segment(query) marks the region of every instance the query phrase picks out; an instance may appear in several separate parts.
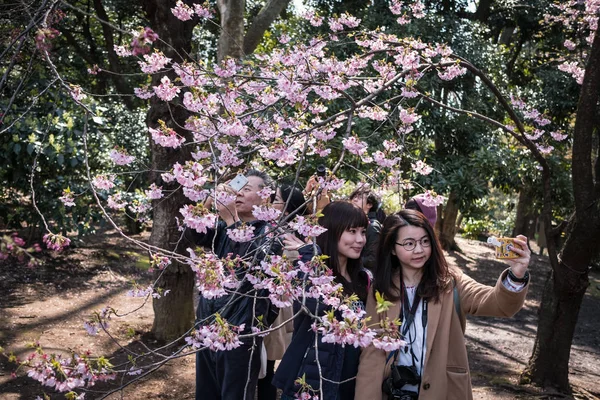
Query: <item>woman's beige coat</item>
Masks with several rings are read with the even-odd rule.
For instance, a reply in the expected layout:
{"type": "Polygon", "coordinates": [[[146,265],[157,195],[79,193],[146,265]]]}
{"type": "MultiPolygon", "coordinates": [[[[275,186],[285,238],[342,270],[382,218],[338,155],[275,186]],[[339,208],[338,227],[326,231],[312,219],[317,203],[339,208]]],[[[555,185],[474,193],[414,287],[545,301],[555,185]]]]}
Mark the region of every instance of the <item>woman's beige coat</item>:
{"type": "MultiPolygon", "coordinates": [[[[504,270],[494,287],[481,284],[456,270],[456,285],[460,298],[461,313],[460,318],[455,310],[452,287],[442,294],[439,302],[429,302],[425,361],[420,389],[419,400],[472,400],[471,380],[464,337],[465,313],[480,316],[511,317],[522,308],[528,287],[518,293],[511,292],[501,283],[508,271],[504,270]]],[[[355,400],[377,400],[388,398],[382,392],[382,381],[390,375],[391,358],[386,366],[387,352],[370,346],[362,350],[356,384],[355,400]]],[[[372,292],[367,302],[367,315],[372,317],[371,322],[376,323],[387,316],[391,319],[398,318],[400,311],[400,303],[395,304],[379,316],[376,312],[376,303],[372,292]]]]}
{"type": "Polygon", "coordinates": [[[266,348],[268,360],[280,360],[285,352],[291,341],[291,337],[293,332],[293,321],[290,320],[293,316],[293,310],[291,306],[279,310],[279,314],[272,326],[277,327],[286,321],[290,321],[278,329],[268,334],[264,339],[264,344],[266,348]]]}

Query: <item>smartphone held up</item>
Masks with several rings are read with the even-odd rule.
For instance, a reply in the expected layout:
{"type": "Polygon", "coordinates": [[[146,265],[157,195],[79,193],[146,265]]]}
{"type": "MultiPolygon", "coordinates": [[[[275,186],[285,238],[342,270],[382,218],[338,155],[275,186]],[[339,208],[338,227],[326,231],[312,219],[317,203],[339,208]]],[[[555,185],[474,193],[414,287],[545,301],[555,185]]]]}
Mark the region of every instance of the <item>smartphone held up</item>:
{"type": "Polygon", "coordinates": [[[521,256],[511,249],[516,248],[522,249],[522,247],[516,243],[515,243],[513,238],[509,238],[503,237],[497,238],[492,236],[487,239],[487,243],[491,244],[495,246],[495,254],[496,258],[501,259],[513,259],[518,258],[521,256]]]}
{"type": "Polygon", "coordinates": [[[243,175],[239,173],[236,177],[231,180],[228,184],[231,188],[237,192],[238,192],[248,183],[248,179],[243,175]]]}

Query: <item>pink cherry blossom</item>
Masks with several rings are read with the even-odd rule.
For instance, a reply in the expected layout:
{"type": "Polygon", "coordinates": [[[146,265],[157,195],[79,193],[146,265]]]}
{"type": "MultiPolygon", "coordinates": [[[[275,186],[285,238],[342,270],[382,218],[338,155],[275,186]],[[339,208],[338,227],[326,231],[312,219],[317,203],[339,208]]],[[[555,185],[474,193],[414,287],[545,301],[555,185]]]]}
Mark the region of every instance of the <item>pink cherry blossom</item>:
{"type": "Polygon", "coordinates": [[[275,192],[273,189],[268,186],[265,186],[264,188],[257,192],[257,195],[263,199],[269,199],[275,192]]]}
{"type": "Polygon", "coordinates": [[[159,199],[163,197],[162,189],[162,185],[161,187],[157,187],[155,183],[152,183],[149,189],[150,190],[145,190],[146,197],[151,200],[154,200],[159,199]]]}
{"type": "Polygon", "coordinates": [[[585,71],[584,69],[578,66],[577,62],[564,62],[564,63],[558,66],[558,69],[564,72],[570,73],[572,77],[575,78],[578,84],[582,84],[585,71]]]}
{"type": "Polygon", "coordinates": [[[47,248],[54,251],[59,252],[70,245],[70,239],[59,234],[48,233],[43,236],[43,240],[47,248]]]}
{"type": "Polygon", "coordinates": [[[539,129],[535,129],[533,135],[525,134],[525,137],[530,140],[533,141],[537,140],[543,136],[544,133],[545,132],[539,129]]]}
{"type": "Polygon", "coordinates": [[[319,16],[318,15],[314,10],[309,10],[302,14],[301,17],[309,21],[309,23],[313,26],[317,27],[322,25],[323,21],[323,17],[319,16]]]}
{"type": "Polygon", "coordinates": [[[423,204],[428,207],[436,207],[444,202],[445,198],[442,196],[430,190],[428,190],[424,193],[423,200],[423,204]]]}
{"type": "Polygon", "coordinates": [[[115,193],[117,194],[109,195],[107,201],[107,206],[112,209],[118,210],[123,209],[128,205],[127,201],[122,200],[122,194],[120,193],[115,193]]]}
{"type": "Polygon", "coordinates": [[[411,166],[413,170],[414,171],[422,175],[429,175],[433,170],[433,168],[429,166],[419,159],[416,163],[412,163],[411,166]]]}
{"type": "Polygon", "coordinates": [[[576,44],[572,41],[568,39],[566,41],[565,39],[564,45],[567,49],[571,51],[575,50],[576,46],[576,44]]]}
{"type": "Polygon", "coordinates": [[[84,92],[82,88],[78,85],[71,85],[70,95],[77,101],[81,101],[88,97],[87,96],[84,92]]]}
{"type": "Polygon", "coordinates": [[[63,191],[63,196],[59,197],[59,199],[66,207],[70,207],[75,206],[75,204],[73,195],[74,194],[69,191],[63,191]]]}
{"type": "Polygon", "coordinates": [[[161,127],[161,129],[156,129],[149,127],[148,129],[154,142],[159,145],[165,147],[174,148],[178,148],[184,141],[185,143],[185,138],[179,136],[173,129],[169,128],[165,126],[167,125],[161,127]]]}
{"type": "Polygon", "coordinates": [[[251,241],[254,237],[254,233],[255,227],[251,225],[244,224],[237,228],[229,229],[228,228],[226,234],[231,240],[235,242],[246,242],[251,241]]]}
{"type": "Polygon", "coordinates": [[[92,179],[92,185],[97,189],[104,190],[108,190],[112,189],[115,185],[114,182],[115,176],[113,175],[99,175],[92,179]]]}
{"type": "Polygon", "coordinates": [[[178,0],[175,8],[171,8],[171,11],[173,15],[177,18],[182,21],[186,21],[191,20],[192,17],[194,12],[191,7],[185,4],[180,0],[178,0]]]}
{"type": "Polygon", "coordinates": [[[206,19],[214,17],[213,16],[213,12],[207,7],[209,7],[208,3],[203,3],[205,4],[194,4],[194,9],[197,16],[201,18],[206,18],[206,19]]]}
{"type": "Polygon", "coordinates": [[[281,214],[280,210],[271,207],[265,206],[258,206],[254,205],[252,213],[257,220],[268,221],[272,221],[278,219],[281,214]]]}
{"type": "Polygon", "coordinates": [[[183,217],[184,217],[183,224],[191,229],[193,229],[200,233],[206,233],[208,228],[215,228],[218,218],[216,214],[211,213],[201,205],[196,206],[192,205],[185,205],[179,210],[183,217]]]}
{"type": "Polygon", "coordinates": [[[452,80],[457,77],[463,75],[467,72],[466,68],[462,67],[458,65],[451,65],[453,66],[446,67],[445,70],[437,72],[440,79],[448,81],[452,80]]]}
{"type": "Polygon", "coordinates": [[[149,90],[148,86],[138,88],[134,88],[134,92],[136,96],[142,99],[148,99],[153,97],[155,93],[154,92],[154,91],[149,90]]]}
{"type": "Polygon", "coordinates": [[[109,154],[110,157],[116,165],[127,165],[131,163],[135,160],[135,157],[128,154],[125,149],[121,148],[116,148],[112,150],[111,150],[109,154]]]}
{"type": "Polygon", "coordinates": [[[550,154],[554,149],[554,147],[550,145],[545,146],[537,144],[536,145],[537,148],[542,154],[546,155],[550,154]]]}
{"type": "Polygon", "coordinates": [[[355,136],[350,136],[352,137],[344,138],[342,141],[343,146],[351,153],[361,156],[366,152],[368,146],[365,142],[361,141],[355,136]]]}
{"type": "Polygon", "coordinates": [[[398,162],[400,158],[396,158],[388,159],[384,153],[380,151],[376,151],[373,155],[373,159],[376,164],[382,167],[387,168],[395,166],[398,162]]]}
{"type": "Polygon", "coordinates": [[[179,87],[172,85],[170,80],[167,76],[163,76],[161,80],[161,85],[153,87],[155,94],[162,100],[166,101],[170,101],[174,99],[180,91],[179,87]]]}
{"type": "Polygon", "coordinates": [[[150,74],[157,72],[164,68],[171,60],[171,59],[165,56],[162,52],[157,51],[149,55],[144,55],[145,62],[143,61],[137,61],[140,67],[143,72],[150,74]]]}
{"type": "Polygon", "coordinates": [[[302,235],[308,237],[314,237],[318,236],[327,230],[327,229],[307,219],[303,216],[296,216],[295,220],[289,223],[289,227],[293,229],[302,235]]]}
{"type": "Polygon", "coordinates": [[[566,134],[562,134],[562,133],[558,131],[553,131],[555,132],[551,132],[551,136],[557,141],[561,141],[567,138],[569,136],[566,134]]]}
{"type": "Polygon", "coordinates": [[[113,48],[116,54],[121,57],[125,57],[133,55],[133,53],[131,49],[126,45],[114,45],[114,47],[113,48]]]}

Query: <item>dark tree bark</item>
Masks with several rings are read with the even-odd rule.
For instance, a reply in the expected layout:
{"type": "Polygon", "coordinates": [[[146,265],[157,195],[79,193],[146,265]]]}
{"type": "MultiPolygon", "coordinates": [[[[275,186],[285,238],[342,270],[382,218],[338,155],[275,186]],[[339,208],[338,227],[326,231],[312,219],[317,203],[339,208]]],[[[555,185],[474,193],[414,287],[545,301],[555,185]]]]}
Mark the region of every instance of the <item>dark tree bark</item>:
{"type": "Polygon", "coordinates": [[[244,54],[252,54],[262,39],[265,32],[271,24],[286,8],[290,0],[267,0],[265,4],[258,14],[253,20],[245,35],[243,48],[244,54]]]}
{"type": "Polygon", "coordinates": [[[525,186],[521,190],[519,194],[515,223],[512,233],[512,237],[515,237],[520,234],[524,235],[532,239],[532,232],[535,232],[536,215],[533,209],[533,192],[529,186],[525,186]]]}
{"type": "Polygon", "coordinates": [[[456,200],[456,195],[454,191],[451,191],[447,202],[443,209],[442,215],[438,215],[438,219],[442,221],[440,227],[439,225],[440,241],[443,249],[447,250],[456,249],[457,247],[454,238],[456,234],[456,223],[459,211],[458,204],[456,200]]]}
{"type": "Polygon", "coordinates": [[[273,22],[286,8],[290,0],[267,0],[265,4],[250,25],[245,33],[244,25],[245,0],[218,0],[217,2],[220,14],[221,24],[221,32],[218,43],[218,60],[221,61],[228,57],[239,59],[246,55],[251,54],[256,48],[262,39],[265,32],[273,22]]]}
{"type": "MultiPolygon", "coordinates": [[[[194,274],[189,266],[174,262],[161,275],[156,287],[166,290],[170,290],[169,294],[153,301],[153,306],[155,315],[152,332],[157,339],[167,341],[180,337],[192,326],[194,319],[193,291],[194,287],[194,274]]],[[[175,62],[183,62],[182,58],[191,51],[192,31],[196,22],[183,22],[175,18],[170,10],[175,4],[161,0],[144,0],[143,6],[152,28],[159,36],[161,41],[155,43],[160,50],[175,62]]],[[[186,201],[181,189],[163,199],[153,201],[153,227],[149,244],[169,250],[186,250],[176,248],[181,235],[177,228],[175,217],[186,201]]],[[[186,142],[190,143],[191,137],[188,131],[179,128],[189,115],[184,108],[175,103],[168,104],[153,97],[147,117],[148,126],[156,128],[160,119],[187,139],[186,142]]],[[[150,139],[152,180],[165,189],[176,189],[173,185],[162,182],[160,176],[161,172],[170,170],[175,162],[183,163],[190,158],[189,150],[164,148],[150,139]]],[[[163,75],[155,74],[152,78],[152,86],[158,86],[163,75]]],[[[173,81],[177,75],[170,71],[169,78],[173,81]]]]}
{"type": "MultiPolygon", "coordinates": [[[[541,304],[538,330],[532,355],[522,377],[522,381],[529,381],[542,386],[554,386],[565,392],[569,392],[568,367],[572,340],[582,300],[589,283],[588,268],[592,259],[600,253],[600,177],[594,174],[594,160],[592,154],[594,132],[598,115],[598,102],[600,94],[600,52],[600,34],[596,32],[588,60],[578,105],[574,135],[572,165],[572,174],[575,203],[575,212],[567,228],[567,237],[559,257],[552,247],[552,240],[548,240],[548,248],[552,265],[551,275],[546,284],[541,304]]],[[[545,216],[549,219],[545,221],[547,238],[552,237],[549,216],[545,216]]]]}
{"type": "Polygon", "coordinates": [[[221,23],[221,32],[218,43],[218,60],[221,61],[228,57],[239,59],[243,57],[244,53],[243,49],[244,37],[244,22],[245,0],[217,0],[219,10],[221,23]]]}

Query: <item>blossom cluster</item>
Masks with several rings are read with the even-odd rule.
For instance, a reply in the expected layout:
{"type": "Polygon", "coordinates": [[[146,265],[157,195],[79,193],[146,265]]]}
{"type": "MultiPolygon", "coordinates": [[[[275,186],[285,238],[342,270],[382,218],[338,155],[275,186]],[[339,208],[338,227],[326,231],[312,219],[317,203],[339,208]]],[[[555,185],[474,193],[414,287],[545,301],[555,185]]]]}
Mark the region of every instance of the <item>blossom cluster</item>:
{"type": "Polygon", "coordinates": [[[30,378],[34,379],[44,385],[52,388],[60,392],[64,392],[71,391],[78,388],[90,388],[97,382],[112,380],[116,378],[116,373],[112,371],[112,366],[104,357],[93,358],[88,354],[80,354],[74,353],[70,356],[66,356],[46,353],[38,345],[35,352],[30,355],[27,360],[20,363],[20,367],[27,367],[29,370],[27,374],[30,378]]]}
{"type": "Polygon", "coordinates": [[[223,296],[227,294],[226,289],[235,289],[239,284],[236,274],[237,269],[244,265],[242,260],[237,257],[229,257],[221,259],[211,252],[195,251],[189,247],[187,250],[190,255],[188,263],[196,275],[196,285],[201,295],[206,298],[210,299],[223,296]]]}
{"type": "Polygon", "coordinates": [[[135,157],[128,154],[126,150],[122,148],[116,148],[112,150],[111,150],[109,154],[111,158],[116,165],[128,165],[134,161],[135,157]]]}
{"type": "Polygon", "coordinates": [[[54,234],[49,232],[43,236],[43,241],[48,249],[59,252],[70,245],[70,239],[59,234],[54,234]]]}
{"type": "Polygon", "coordinates": [[[218,312],[215,316],[215,322],[210,325],[206,325],[196,328],[191,334],[185,338],[186,343],[193,348],[198,349],[203,348],[207,348],[214,351],[218,351],[231,350],[239,347],[242,343],[239,338],[239,332],[243,331],[246,325],[235,326],[231,325],[221,318],[218,312]]]}
{"type": "Polygon", "coordinates": [[[126,294],[129,297],[148,297],[150,296],[155,299],[159,299],[162,297],[167,295],[171,290],[164,290],[161,288],[156,288],[152,285],[145,287],[141,287],[137,286],[132,289],[128,290],[126,294]]]}
{"type": "Polygon", "coordinates": [[[315,218],[308,217],[297,215],[293,221],[289,223],[290,228],[296,231],[301,235],[307,237],[314,237],[318,236],[328,230],[318,224],[315,218]]]}
{"type": "Polygon", "coordinates": [[[39,260],[34,258],[33,254],[43,251],[37,242],[27,248],[25,240],[19,237],[17,233],[12,233],[14,234],[0,236],[0,261],[4,261],[11,258],[20,263],[24,263],[27,261],[27,267],[33,267],[39,264],[39,260]]]}

